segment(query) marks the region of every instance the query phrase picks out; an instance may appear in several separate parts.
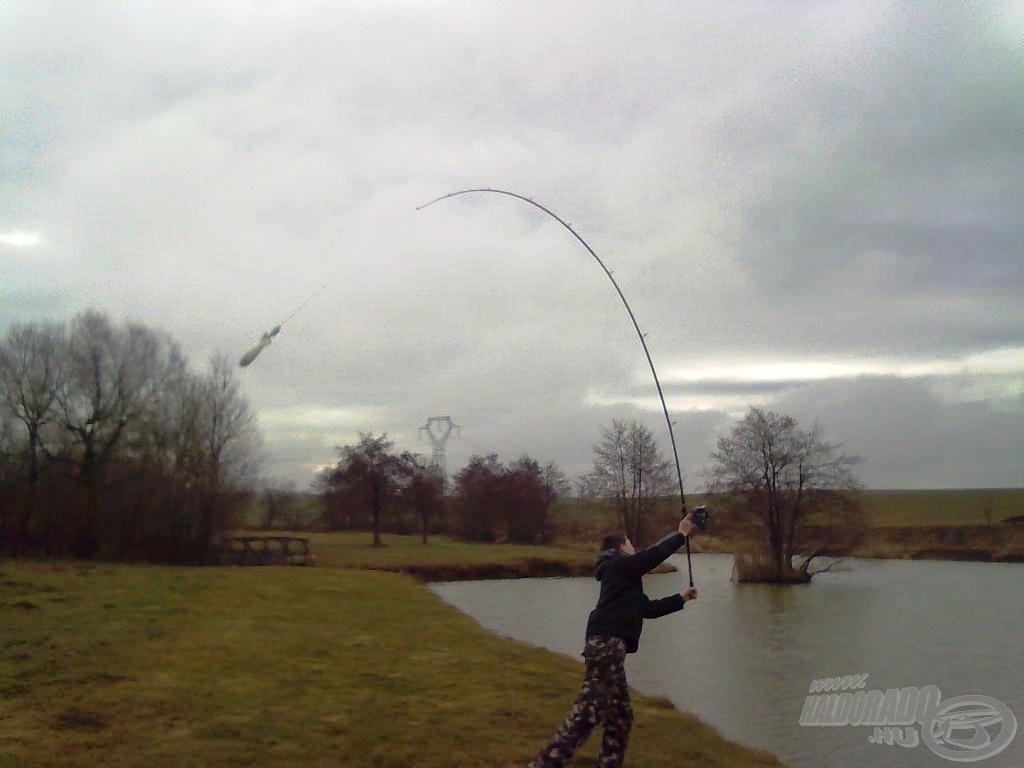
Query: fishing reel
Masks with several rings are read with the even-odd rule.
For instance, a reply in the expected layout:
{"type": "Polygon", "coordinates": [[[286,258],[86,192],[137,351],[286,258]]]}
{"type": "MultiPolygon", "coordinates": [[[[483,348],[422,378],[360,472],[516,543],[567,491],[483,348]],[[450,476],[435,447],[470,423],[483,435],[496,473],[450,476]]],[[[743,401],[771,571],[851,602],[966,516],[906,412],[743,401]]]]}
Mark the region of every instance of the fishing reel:
{"type": "Polygon", "coordinates": [[[710,513],[706,505],[700,505],[693,510],[690,515],[691,520],[696,528],[701,531],[705,531],[707,527],[710,513]]]}

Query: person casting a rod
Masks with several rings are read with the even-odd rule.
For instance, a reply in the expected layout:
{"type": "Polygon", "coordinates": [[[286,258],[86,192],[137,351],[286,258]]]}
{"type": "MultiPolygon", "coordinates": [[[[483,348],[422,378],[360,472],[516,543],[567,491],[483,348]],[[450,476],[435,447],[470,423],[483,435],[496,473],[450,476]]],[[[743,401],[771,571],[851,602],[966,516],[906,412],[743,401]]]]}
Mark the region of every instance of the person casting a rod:
{"type": "Polygon", "coordinates": [[[685,603],[697,598],[697,590],[691,587],[680,593],[659,599],[649,599],[643,591],[642,577],[663,562],[686,542],[695,525],[689,514],[680,520],[677,531],[669,534],[652,546],[637,552],[627,536],[615,532],[604,537],[595,565],[595,578],[601,583],[599,599],[588,620],[585,636],[585,675],[579,694],[568,715],[551,740],[529,764],[527,768],[558,768],[567,761],[600,721],[603,729],[602,749],[599,765],[604,768],[622,765],[633,717],[624,666],[626,654],[637,652],[644,619],[659,618],[683,609],[685,603]]]}

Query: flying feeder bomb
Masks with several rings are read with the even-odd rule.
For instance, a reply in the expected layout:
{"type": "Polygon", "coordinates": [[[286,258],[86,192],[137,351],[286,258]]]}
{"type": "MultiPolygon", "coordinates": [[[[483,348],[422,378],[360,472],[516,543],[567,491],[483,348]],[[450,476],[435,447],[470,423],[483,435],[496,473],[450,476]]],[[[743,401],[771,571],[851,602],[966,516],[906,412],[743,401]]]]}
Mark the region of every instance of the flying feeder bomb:
{"type": "Polygon", "coordinates": [[[326,288],[330,281],[327,281],[308,297],[297,307],[280,323],[276,325],[267,332],[263,333],[259,341],[240,358],[239,363],[239,367],[248,367],[259,355],[263,350],[271,344],[273,339],[278,335],[284,325],[289,321],[314,298],[326,288]]]}
{"type": "Polygon", "coordinates": [[[264,333],[258,342],[242,356],[239,362],[239,367],[246,367],[252,363],[265,348],[271,344],[273,338],[277,336],[281,329],[281,324],[274,326],[270,331],[264,333]]]}

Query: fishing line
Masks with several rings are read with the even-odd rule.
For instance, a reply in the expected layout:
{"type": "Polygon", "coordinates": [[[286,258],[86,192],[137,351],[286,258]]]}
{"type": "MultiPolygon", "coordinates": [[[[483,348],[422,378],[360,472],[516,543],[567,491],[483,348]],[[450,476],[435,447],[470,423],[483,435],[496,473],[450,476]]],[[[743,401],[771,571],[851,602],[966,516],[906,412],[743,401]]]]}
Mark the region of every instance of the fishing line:
{"type": "MultiPolygon", "coordinates": [[[[417,207],[417,211],[422,210],[438,202],[461,195],[475,193],[490,193],[503,195],[518,199],[539,209],[557,221],[577,239],[597,262],[611,282],[628,314],[642,346],[655,383],[664,414],[674,456],[682,515],[686,516],[687,510],[680,462],[671,418],[665,400],[660,382],[643,332],[625,296],[610,270],[589,244],[564,220],[550,209],[525,196],[509,191],[492,188],[474,188],[449,193],[417,207]]],[[[686,536],[686,544],[690,586],[693,587],[692,566],[689,537],[686,536]]]]}

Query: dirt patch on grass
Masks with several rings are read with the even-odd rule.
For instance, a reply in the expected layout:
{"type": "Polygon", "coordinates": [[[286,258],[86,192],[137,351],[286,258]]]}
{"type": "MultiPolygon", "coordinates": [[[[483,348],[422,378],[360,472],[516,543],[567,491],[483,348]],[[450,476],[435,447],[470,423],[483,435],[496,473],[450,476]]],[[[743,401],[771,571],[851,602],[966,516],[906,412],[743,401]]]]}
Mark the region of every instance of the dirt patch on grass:
{"type": "Polygon", "coordinates": [[[28,600],[21,600],[10,603],[10,607],[26,610],[41,610],[40,606],[33,602],[28,600]]]}
{"type": "Polygon", "coordinates": [[[197,737],[205,739],[226,739],[231,740],[240,738],[242,735],[242,730],[238,727],[232,724],[218,721],[213,721],[202,726],[196,729],[195,733],[197,737]]]}
{"type": "Polygon", "coordinates": [[[76,682],[89,685],[100,686],[107,686],[122,682],[134,681],[134,678],[127,676],[114,674],[103,672],[98,672],[81,677],[76,682]]]}
{"type": "Polygon", "coordinates": [[[54,724],[55,730],[70,730],[99,731],[108,728],[108,719],[102,714],[83,709],[73,707],[65,709],[58,714],[54,724]]]}
{"type": "Polygon", "coordinates": [[[30,684],[21,681],[13,680],[0,684],[0,699],[17,697],[27,695],[33,690],[30,684]]]}

